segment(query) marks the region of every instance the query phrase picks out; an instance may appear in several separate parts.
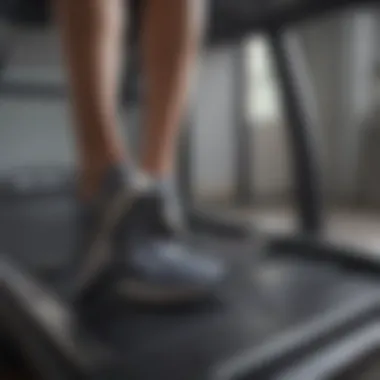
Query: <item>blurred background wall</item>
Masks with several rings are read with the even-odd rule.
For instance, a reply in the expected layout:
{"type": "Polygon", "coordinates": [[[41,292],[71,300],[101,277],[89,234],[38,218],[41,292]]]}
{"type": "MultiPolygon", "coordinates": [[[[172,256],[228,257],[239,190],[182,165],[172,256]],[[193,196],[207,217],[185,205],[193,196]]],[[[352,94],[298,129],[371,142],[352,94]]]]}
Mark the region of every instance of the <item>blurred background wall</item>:
{"type": "MultiPolygon", "coordinates": [[[[376,182],[363,185],[361,166],[369,154],[376,155],[373,148],[369,153],[368,141],[374,141],[375,132],[368,125],[369,108],[374,98],[374,67],[379,53],[376,39],[380,26],[380,17],[374,11],[348,12],[297,27],[294,31],[309,66],[310,80],[314,87],[319,109],[320,129],[318,133],[324,156],[324,172],[326,196],[334,202],[349,204],[370,199],[375,203],[377,197],[376,182]],[[369,129],[372,137],[368,138],[369,129]]],[[[202,57],[192,113],[191,122],[194,133],[192,137],[193,155],[193,172],[199,194],[223,200],[230,198],[234,188],[234,135],[232,129],[236,120],[233,107],[236,94],[236,47],[207,50],[202,57]]],[[[251,173],[254,197],[257,202],[261,200],[279,201],[286,200],[291,190],[291,186],[284,133],[284,123],[278,110],[271,102],[277,102],[267,89],[272,85],[272,93],[276,94],[274,76],[270,69],[270,57],[265,51],[265,43],[256,37],[247,43],[245,62],[247,73],[247,109],[246,121],[250,127],[250,138],[252,142],[252,160],[251,173]],[[261,48],[269,68],[265,73],[254,75],[255,57],[261,48]],[[260,118],[260,107],[274,109],[272,118],[260,118]],[[259,95],[263,94],[260,106],[253,104],[259,95]],[[250,107],[259,113],[251,112],[250,107]]],[[[74,146],[70,128],[70,118],[67,101],[63,99],[43,99],[2,95],[0,90],[0,173],[19,166],[39,166],[49,164],[71,166],[75,163],[74,146]]],[[[56,30],[52,28],[41,30],[18,29],[8,33],[5,29],[0,32],[1,37],[10,42],[10,51],[3,76],[8,82],[27,82],[50,83],[65,86],[65,82],[56,30]]],[[[121,123],[123,130],[131,135],[130,142],[133,146],[138,129],[140,109],[136,104],[121,109],[121,123]]],[[[376,168],[374,164],[370,170],[366,164],[367,178],[373,178],[376,168]]]]}

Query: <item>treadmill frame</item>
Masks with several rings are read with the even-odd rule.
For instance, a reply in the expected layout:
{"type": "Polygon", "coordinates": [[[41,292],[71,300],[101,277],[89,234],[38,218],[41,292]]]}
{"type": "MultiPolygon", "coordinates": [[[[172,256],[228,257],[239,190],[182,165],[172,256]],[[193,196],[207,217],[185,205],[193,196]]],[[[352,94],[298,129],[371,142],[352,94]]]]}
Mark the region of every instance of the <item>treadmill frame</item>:
{"type": "MultiPolygon", "coordinates": [[[[293,66],[291,62],[281,30],[270,28],[268,33],[273,51],[282,89],[282,94],[286,109],[288,119],[289,137],[293,147],[294,171],[299,204],[300,220],[306,236],[318,235],[321,228],[321,208],[320,185],[318,169],[318,161],[316,157],[315,141],[310,136],[306,113],[302,106],[300,93],[296,85],[296,77],[292,71],[293,66]]],[[[65,371],[74,379],[85,379],[93,373],[92,369],[73,366],[71,361],[66,361],[59,350],[60,342],[52,339],[44,329],[44,324],[38,323],[34,316],[21,313],[20,295],[16,289],[9,289],[9,283],[6,279],[3,263],[0,258],[0,303],[2,311],[0,315],[2,326],[6,326],[7,332],[15,339],[20,341],[33,363],[38,362],[42,376],[50,380],[54,377],[58,379],[64,379],[65,371]],[[54,368],[56,364],[63,367],[58,371],[54,368]],[[20,336],[19,331],[29,331],[20,336]],[[39,336],[34,336],[33,331],[39,336]]],[[[323,326],[323,331],[312,326],[304,326],[304,330],[310,333],[306,336],[298,331],[282,338],[283,343],[279,352],[279,342],[267,346],[261,355],[249,353],[224,364],[212,374],[210,378],[218,380],[227,380],[232,372],[241,371],[270,362],[275,364],[277,360],[289,359],[293,354],[304,350],[334,332],[343,334],[353,327],[379,317],[380,307],[380,297],[373,295],[362,301],[353,302],[352,310],[335,311],[323,326]]],[[[350,253],[344,253],[340,250],[324,245],[318,240],[301,240],[301,243],[310,246],[317,242],[321,252],[325,254],[327,260],[337,260],[350,263],[364,263],[378,275],[380,271],[380,261],[374,259],[350,253]]],[[[287,237],[283,240],[274,238],[268,246],[276,250],[285,246],[292,247],[297,243],[297,239],[287,237]],[[282,242],[283,246],[276,245],[282,242]]],[[[317,253],[313,258],[319,258],[317,253]]]]}

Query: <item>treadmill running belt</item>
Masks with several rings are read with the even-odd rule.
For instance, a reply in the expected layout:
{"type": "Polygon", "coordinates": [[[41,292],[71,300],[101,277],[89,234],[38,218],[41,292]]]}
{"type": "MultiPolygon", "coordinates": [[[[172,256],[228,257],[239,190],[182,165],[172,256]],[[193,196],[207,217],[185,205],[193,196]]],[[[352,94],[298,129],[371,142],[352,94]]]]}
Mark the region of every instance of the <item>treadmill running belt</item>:
{"type": "Polygon", "coordinates": [[[352,363],[349,367],[337,375],[325,380],[376,380],[380,379],[380,348],[374,352],[372,352],[368,355],[360,360],[352,363]]]}
{"type": "MultiPolygon", "coordinates": [[[[289,258],[258,256],[254,251],[255,247],[246,244],[242,246],[224,246],[220,253],[230,257],[237,271],[230,283],[221,291],[217,299],[197,309],[152,311],[136,307],[111,296],[100,297],[73,327],[72,348],[88,358],[77,357],[77,362],[95,363],[96,370],[91,370],[91,379],[122,379],[147,380],[151,379],[186,380],[210,379],[212,374],[229,370],[223,365],[242,353],[253,352],[252,363],[262,355],[278,355],[278,349],[305,351],[310,343],[325,334],[341,333],[356,321],[371,316],[373,311],[377,312],[379,283],[372,278],[352,274],[332,265],[289,258]],[[117,363],[101,363],[88,347],[97,345],[117,354],[117,363]]],[[[60,334],[50,334],[49,330],[60,317],[48,322],[36,312],[30,304],[52,305],[50,293],[57,294],[59,304],[70,313],[64,305],[67,297],[67,281],[62,282],[59,276],[44,278],[32,274],[41,263],[55,263],[51,256],[59,255],[56,265],[70,261],[68,253],[75,231],[75,203],[69,199],[31,199],[12,203],[9,199],[0,212],[0,248],[10,260],[19,263],[12,269],[3,270],[5,261],[0,259],[0,322],[22,341],[30,338],[18,332],[21,323],[32,327],[32,323],[16,320],[21,318],[37,321],[38,328],[29,328],[34,340],[27,343],[30,351],[43,371],[49,372],[50,380],[63,378],[64,371],[58,364],[45,369],[48,364],[46,358],[53,354],[50,346],[58,347],[58,357],[64,356],[60,334]],[[25,293],[15,277],[20,276],[26,288],[45,285],[25,302],[25,293]]],[[[54,310],[59,312],[60,305],[54,310]]]]}

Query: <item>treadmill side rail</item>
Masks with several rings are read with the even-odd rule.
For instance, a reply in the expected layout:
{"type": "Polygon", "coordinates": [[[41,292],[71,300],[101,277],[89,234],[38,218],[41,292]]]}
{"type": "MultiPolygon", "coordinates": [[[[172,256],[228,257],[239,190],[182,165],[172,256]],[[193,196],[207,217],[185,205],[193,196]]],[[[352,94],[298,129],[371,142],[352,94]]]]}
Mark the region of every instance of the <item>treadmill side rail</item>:
{"type": "Polygon", "coordinates": [[[107,361],[111,358],[111,353],[103,347],[91,337],[80,324],[74,314],[66,304],[56,295],[20,269],[3,255],[0,259],[0,318],[12,339],[23,340],[22,344],[31,356],[44,368],[49,364],[47,358],[55,357],[70,374],[75,374],[75,379],[81,379],[97,370],[100,366],[107,365],[107,361]]]}

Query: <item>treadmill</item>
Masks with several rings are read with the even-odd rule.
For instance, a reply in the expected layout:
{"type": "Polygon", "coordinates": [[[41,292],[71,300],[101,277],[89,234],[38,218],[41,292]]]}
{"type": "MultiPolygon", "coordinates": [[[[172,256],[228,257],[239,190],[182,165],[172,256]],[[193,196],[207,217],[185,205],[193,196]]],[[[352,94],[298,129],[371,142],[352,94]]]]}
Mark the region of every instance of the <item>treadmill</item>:
{"type": "Polygon", "coordinates": [[[76,204],[70,188],[62,178],[52,181],[29,181],[26,188],[17,186],[17,179],[1,186],[5,190],[0,200],[0,248],[3,253],[0,257],[0,335],[4,337],[1,350],[6,352],[8,348],[21,353],[34,371],[36,379],[63,379],[205,380],[286,379],[301,374],[307,364],[318,358],[317,352],[340,352],[337,348],[341,342],[348,342],[355,333],[361,343],[350,350],[352,360],[362,347],[373,347],[378,335],[370,329],[378,324],[380,305],[380,260],[349,248],[332,245],[323,239],[323,220],[318,169],[318,153],[311,133],[307,107],[301,102],[303,87],[291,62],[292,56],[282,30],[289,24],[325,11],[356,3],[348,0],[278,2],[279,10],[273,5],[261,6],[262,18],[246,12],[254,2],[215,0],[212,4],[210,43],[225,43],[229,33],[231,41],[252,31],[261,30],[268,34],[278,72],[288,123],[288,135],[292,148],[300,233],[290,236],[269,236],[257,234],[239,239],[221,238],[217,226],[188,208],[188,218],[191,226],[203,243],[215,246],[232,263],[233,277],[212,301],[193,307],[153,310],[122,302],[109,292],[102,293],[83,310],[75,310],[70,301],[70,282],[53,268],[66,268],[72,259],[69,255],[75,234],[76,204]],[[46,264],[41,272],[41,261],[46,264]]]}

